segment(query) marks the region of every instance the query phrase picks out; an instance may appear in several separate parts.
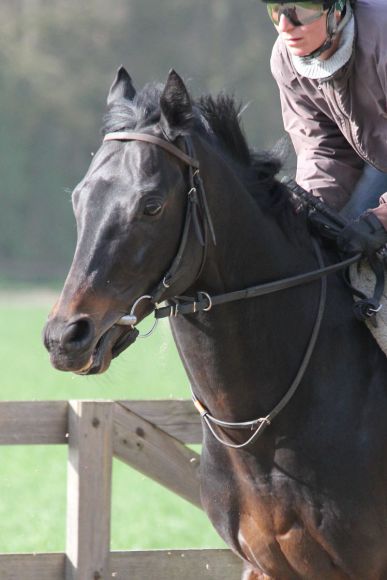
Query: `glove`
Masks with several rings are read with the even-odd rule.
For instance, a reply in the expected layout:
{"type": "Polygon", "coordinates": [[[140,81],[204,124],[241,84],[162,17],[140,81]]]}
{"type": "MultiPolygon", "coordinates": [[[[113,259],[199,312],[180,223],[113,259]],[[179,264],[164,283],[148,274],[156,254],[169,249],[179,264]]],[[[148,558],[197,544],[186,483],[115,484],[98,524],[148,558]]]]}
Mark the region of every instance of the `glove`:
{"type": "Polygon", "coordinates": [[[360,217],[350,223],[341,230],[337,237],[337,243],[339,248],[343,253],[352,254],[361,253],[368,256],[373,254],[387,244],[387,231],[372,211],[363,213],[360,217]]]}

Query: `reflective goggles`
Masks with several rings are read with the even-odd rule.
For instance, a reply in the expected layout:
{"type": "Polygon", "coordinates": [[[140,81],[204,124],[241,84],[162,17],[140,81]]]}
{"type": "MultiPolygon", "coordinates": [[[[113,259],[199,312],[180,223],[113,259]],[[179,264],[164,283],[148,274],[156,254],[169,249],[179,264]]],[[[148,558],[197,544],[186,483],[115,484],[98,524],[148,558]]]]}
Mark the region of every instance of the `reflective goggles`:
{"type": "Polygon", "coordinates": [[[267,3],[267,9],[270,17],[274,25],[278,25],[280,22],[281,15],[283,15],[295,26],[307,25],[321,18],[325,11],[323,4],[320,2],[293,2],[291,3],[267,3]]]}

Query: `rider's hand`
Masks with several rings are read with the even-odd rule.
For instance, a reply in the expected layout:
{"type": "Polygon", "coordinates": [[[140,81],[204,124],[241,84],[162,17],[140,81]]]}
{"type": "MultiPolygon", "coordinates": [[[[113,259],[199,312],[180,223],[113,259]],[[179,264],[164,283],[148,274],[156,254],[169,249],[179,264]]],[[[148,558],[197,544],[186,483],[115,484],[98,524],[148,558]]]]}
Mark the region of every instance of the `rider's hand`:
{"type": "Polygon", "coordinates": [[[373,254],[387,243],[387,231],[384,227],[381,222],[372,211],[364,213],[358,218],[347,225],[339,234],[337,238],[337,243],[339,247],[344,253],[353,254],[361,253],[368,256],[373,254]]]}

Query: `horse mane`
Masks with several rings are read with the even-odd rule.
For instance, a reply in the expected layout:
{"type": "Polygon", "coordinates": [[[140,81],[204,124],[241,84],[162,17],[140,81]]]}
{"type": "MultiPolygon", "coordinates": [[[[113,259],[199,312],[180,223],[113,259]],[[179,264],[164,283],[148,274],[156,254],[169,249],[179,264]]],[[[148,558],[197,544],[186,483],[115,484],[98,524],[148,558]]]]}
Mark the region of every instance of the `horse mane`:
{"type": "MultiPolygon", "coordinates": [[[[287,188],[278,181],[277,176],[282,166],[281,154],[276,154],[267,151],[261,152],[253,151],[249,146],[241,125],[241,117],[242,105],[236,103],[234,97],[221,93],[215,97],[208,95],[202,95],[193,102],[194,120],[194,128],[212,140],[233,163],[248,191],[257,202],[261,208],[286,218],[293,213],[293,208],[287,188]]],[[[153,83],[148,83],[135,96],[131,101],[124,98],[114,102],[109,108],[104,117],[102,133],[129,130],[141,130],[156,124],[160,119],[160,98],[164,88],[163,84],[153,83]]],[[[192,130],[192,124],[188,127],[180,127],[183,134],[192,130]]]]}
{"type": "Polygon", "coordinates": [[[243,108],[242,103],[236,103],[234,98],[226,94],[221,93],[215,98],[210,95],[201,96],[197,101],[199,109],[216,137],[233,160],[237,162],[242,173],[242,179],[250,193],[262,208],[277,213],[291,205],[290,200],[287,188],[278,181],[277,176],[282,167],[282,156],[285,156],[285,149],[280,144],[276,153],[269,151],[254,151],[249,146],[241,124],[241,116],[243,108]]]}

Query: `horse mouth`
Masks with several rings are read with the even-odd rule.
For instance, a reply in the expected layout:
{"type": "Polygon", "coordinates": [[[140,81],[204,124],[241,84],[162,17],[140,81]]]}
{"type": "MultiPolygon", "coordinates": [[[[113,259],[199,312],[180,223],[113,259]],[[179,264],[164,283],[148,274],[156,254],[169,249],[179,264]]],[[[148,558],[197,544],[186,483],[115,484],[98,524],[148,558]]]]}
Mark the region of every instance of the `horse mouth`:
{"type": "Polygon", "coordinates": [[[133,324],[140,320],[145,316],[143,312],[128,319],[129,315],[115,317],[115,311],[104,318],[93,319],[92,315],[88,313],[77,313],[71,316],[55,313],[55,315],[47,321],[43,333],[44,344],[50,355],[51,363],[54,368],[66,372],[72,372],[79,375],[101,374],[108,369],[112,360],[117,357],[127,348],[134,343],[139,333],[137,329],[133,324]]]}
{"type": "Polygon", "coordinates": [[[79,375],[87,375],[100,374],[106,371],[109,367],[112,360],[117,357],[136,340],[138,333],[137,329],[131,328],[124,330],[120,327],[114,326],[109,329],[100,337],[87,363],[80,369],[74,372],[79,375]]]}

